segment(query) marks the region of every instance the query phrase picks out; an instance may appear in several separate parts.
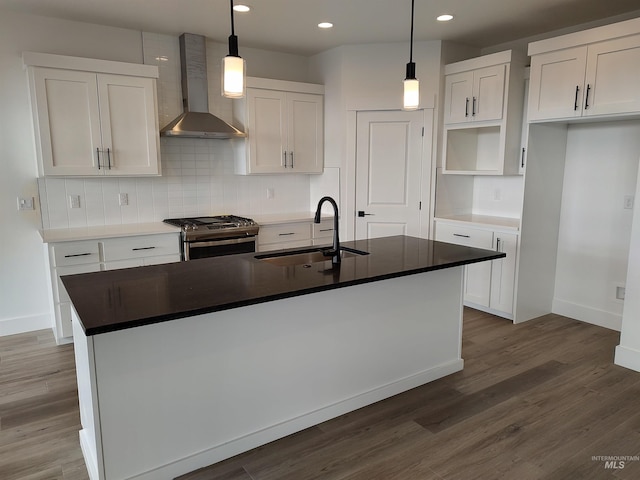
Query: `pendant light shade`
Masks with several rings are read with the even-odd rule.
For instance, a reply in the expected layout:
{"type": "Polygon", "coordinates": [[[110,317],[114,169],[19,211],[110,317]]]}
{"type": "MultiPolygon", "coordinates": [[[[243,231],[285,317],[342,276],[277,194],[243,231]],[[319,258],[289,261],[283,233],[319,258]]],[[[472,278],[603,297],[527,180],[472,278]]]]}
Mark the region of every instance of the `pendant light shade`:
{"type": "Polygon", "coordinates": [[[419,106],[419,83],[415,73],[415,64],[412,57],[413,51],[414,14],[414,4],[415,0],[412,0],[411,7],[411,27],[410,50],[410,60],[406,67],[406,76],[404,82],[404,92],[403,109],[408,110],[416,110],[419,106]]]}
{"type": "Polygon", "coordinates": [[[222,95],[228,98],[242,98],[245,94],[245,85],[246,71],[244,59],[239,56],[238,51],[238,41],[234,27],[233,0],[230,0],[231,16],[231,34],[229,37],[229,54],[223,58],[222,65],[222,95]]]}

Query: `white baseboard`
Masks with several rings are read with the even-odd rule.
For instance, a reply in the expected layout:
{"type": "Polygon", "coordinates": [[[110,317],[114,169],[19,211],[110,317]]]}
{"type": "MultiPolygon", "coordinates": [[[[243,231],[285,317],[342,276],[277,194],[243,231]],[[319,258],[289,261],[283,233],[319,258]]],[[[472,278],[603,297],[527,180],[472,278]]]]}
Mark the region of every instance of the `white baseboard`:
{"type": "Polygon", "coordinates": [[[87,433],[84,429],[79,432],[80,445],[82,453],[85,460],[85,464],[90,480],[101,480],[98,472],[97,461],[95,457],[95,453],[90,446],[90,442],[87,438],[87,433]]]}
{"type": "Polygon", "coordinates": [[[0,336],[5,336],[45,329],[51,329],[52,325],[52,319],[50,314],[42,314],[40,315],[35,315],[23,317],[0,319],[0,336]]]}
{"type": "Polygon", "coordinates": [[[554,297],[552,305],[552,313],[564,316],[602,327],[617,331],[621,331],[622,321],[622,315],[609,312],[555,298],[554,297]]]}
{"type": "Polygon", "coordinates": [[[621,345],[617,345],[615,352],[615,356],[614,363],[617,365],[634,370],[640,372],[640,351],[633,349],[621,345]]]}
{"type": "Polygon", "coordinates": [[[170,479],[210,465],[312,426],[387,398],[462,370],[464,362],[461,358],[438,366],[400,380],[308,413],[254,432],[244,436],[176,461],[153,470],[142,473],[129,478],[128,480],[147,480],[170,479]]]}

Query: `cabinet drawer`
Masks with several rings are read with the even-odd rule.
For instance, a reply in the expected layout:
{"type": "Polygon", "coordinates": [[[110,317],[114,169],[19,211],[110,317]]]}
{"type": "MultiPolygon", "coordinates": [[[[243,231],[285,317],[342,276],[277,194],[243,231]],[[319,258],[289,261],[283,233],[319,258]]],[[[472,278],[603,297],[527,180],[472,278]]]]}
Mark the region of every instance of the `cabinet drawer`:
{"type": "Polygon", "coordinates": [[[102,246],[103,261],[107,262],[156,256],[179,255],[179,239],[178,234],[160,234],[158,235],[149,235],[106,239],[101,242],[102,246]]]}
{"type": "Polygon", "coordinates": [[[450,243],[478,248],[489,249],[493,249],[493,232],[469,227],[437,222],[435,240],[450,243]]]}
{"type": "Polygon", "coordinates": [[[68,266],[86,264],[99,262],[99,249],[97,241],[84,241],[80,242],[73,242],[54,244],[51,247],[53,253],[52,257],[55,267],[68,266]]]}
{"type": "Polygon", "coordinates": [[[260,228],[258,236],[258,241],[259,245],[306,240],[310,243],[311,235],[311,230],[310,223],[300,222],[301,223],[296,223],[272,225],[265,226],[260,228]]]}
{"type": "Polygon", "coordinates": [[[322,220],[319,224],[313,223],[312,226],[312,236],[314,239],[328,237],[332,237],[334,229],[333,228],[333,220],[322,220]]]}

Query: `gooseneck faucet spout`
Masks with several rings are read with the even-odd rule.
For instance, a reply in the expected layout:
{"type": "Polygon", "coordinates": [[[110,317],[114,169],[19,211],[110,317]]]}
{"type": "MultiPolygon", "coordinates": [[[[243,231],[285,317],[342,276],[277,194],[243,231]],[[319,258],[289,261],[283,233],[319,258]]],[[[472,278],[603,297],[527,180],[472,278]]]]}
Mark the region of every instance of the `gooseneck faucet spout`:
{"type": "Polygon", "coordinates": [[[338,227],[339,229],[339,223],[338,206],[334,199],[328,196],[326,196],[321,198],[317,206],[314,219],[314,223],[320,223],[321,219],[321,210],[324,202],[329,202],[332,206],[334,211],[333,240],[332,249],[324,252],[324,256],[332,256],[332,265],[340,264],[341,260],[339,238],[338,227]]]}

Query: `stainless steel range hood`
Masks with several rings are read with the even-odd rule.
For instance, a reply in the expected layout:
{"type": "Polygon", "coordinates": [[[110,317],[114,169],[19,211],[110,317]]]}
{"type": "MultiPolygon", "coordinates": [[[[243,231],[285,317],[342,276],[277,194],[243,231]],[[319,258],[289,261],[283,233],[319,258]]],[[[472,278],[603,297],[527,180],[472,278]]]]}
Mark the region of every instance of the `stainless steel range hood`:
{"type": "Polygon", "coordinates": [[[204,36],[186,33],[179,36],[181,63],[182,87],[184,113],[160,130],[161,136],[226,139],[246,136],[246,134],[212,114],[208,110],[208,93],[206,55],[206,40],[204,36]]]}

